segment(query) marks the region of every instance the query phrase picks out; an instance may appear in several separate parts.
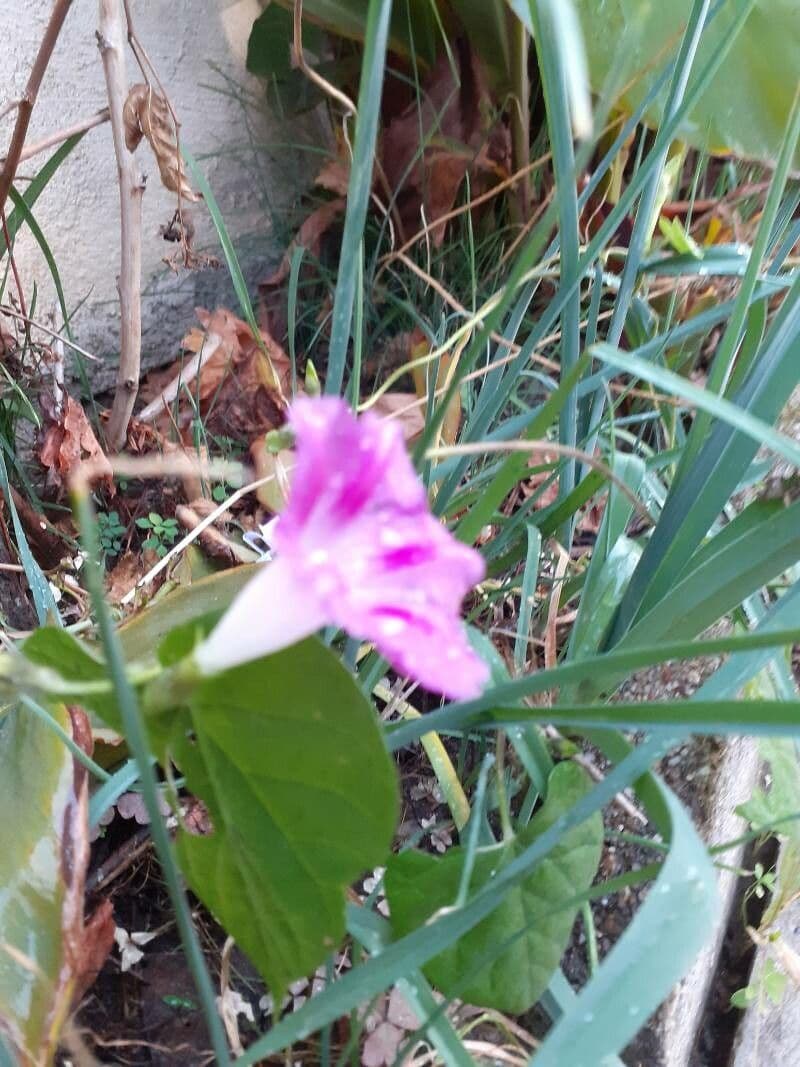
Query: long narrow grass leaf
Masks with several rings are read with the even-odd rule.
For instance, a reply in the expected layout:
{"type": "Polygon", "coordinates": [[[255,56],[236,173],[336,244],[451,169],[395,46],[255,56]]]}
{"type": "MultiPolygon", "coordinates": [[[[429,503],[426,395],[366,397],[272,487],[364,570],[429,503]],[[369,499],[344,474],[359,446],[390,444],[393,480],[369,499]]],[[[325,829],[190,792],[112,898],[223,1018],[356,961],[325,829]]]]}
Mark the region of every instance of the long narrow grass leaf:
{"type": "Polygon", "coordinates": [[[388,36],[393,0],[370,0],[367,13],[361,81],[358,102],[358,115],[348,189],[347,206],[332,317],[327,374],[325,388],[327,393],[339,394],[342,387],[359,274],[358,266],[370,192],[388,36]]]}

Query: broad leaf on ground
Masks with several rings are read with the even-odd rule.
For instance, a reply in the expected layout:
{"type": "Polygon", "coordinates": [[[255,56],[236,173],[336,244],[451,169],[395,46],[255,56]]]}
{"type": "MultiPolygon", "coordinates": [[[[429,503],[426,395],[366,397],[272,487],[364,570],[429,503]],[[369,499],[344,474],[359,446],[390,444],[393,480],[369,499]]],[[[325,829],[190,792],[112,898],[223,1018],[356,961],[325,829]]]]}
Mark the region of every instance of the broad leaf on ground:
{"type": "MultiPolygon", "coordinates": [[[[602,823],[599,813],[568,833],[521,885],[507,894],[496,910],[452,946],[422,969],[431,982],[446,994],[477,1004],[516,1014],[529,1009],[544,992],[565,949],[578,907],[564,904],[589,888],[596,872],[602,844],[602,823]]],[[[391,859],[385,881],[394,935],[399,938],[423,925],[435,911],[452,906],[457,898],[466,850],[456,847],[441,858],[410,850],[391,859]]],[[[470,891],[483,887],[585,794],[590,784],[584,771],[574,763],[563,762],[551,772],[545,804],[522,832],[508,842],[477,850],[470,891]]]]}

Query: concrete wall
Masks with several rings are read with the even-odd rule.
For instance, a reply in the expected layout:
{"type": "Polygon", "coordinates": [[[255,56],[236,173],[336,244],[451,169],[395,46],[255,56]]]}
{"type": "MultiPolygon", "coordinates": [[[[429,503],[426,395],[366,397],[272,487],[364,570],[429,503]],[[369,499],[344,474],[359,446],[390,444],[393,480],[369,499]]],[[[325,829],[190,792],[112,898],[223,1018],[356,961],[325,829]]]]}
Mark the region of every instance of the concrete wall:
{"type": "MultiPolygon", "coordinates": [[[[247,75],[245,61],[248,32],[261,7],[258,0],[132,0],[137,32],[170,95],[181,123],[181,140],[199,158],[216,195],[250,281],[255,284],[279,258],[287,238],[287,208],[301,190],[315,157],[286,147],[286,142],[318,140],[324,132],[311,121],[287,129],[266,108],[263,84],[247,75]]],[[[89,132],[58,172],[35,207],[35,215],[53,251],[71,309],[83,302],[72,323],[77,338],[85,347],[114,363],[117,331],[116,278],[119,262],[118,188],[110,127],[106,124],[89,132]]],[[[161,260],[175,249],[159,235],[159,227],[170,221],[176,198],[161,187],[150,148],[143,142],[136,154],[149,180],[144,197],[143,276],[143,352],[150,361],[168,359],[192,322],[194,305],[236,304],[226,270],[172,273],[161,260]]],[[[105,105],[105,85],[95,37],[97,0],[74,0],[42,88],[32,121],[29,142],[86,117],[105,105]]],[[[52,6],[52,0],[0,0],[0,38],[4,43],[4,61],[0,81],[0,105],[21,94],[52,6]]],[[[18,239],[16,254],[30,300],[34,280],[40,288],[36,314],[42,315],[55,305],[46,263],[28,232],[18,239]]],[[[218,249],[207,211],[201,203],[193,208],[199,248],[218,249]]],[[[11,113],[0,122],[0,142],[8,143],[15,116],[11,113]]],[[[46,154],[22,165],[21,174],[30,176],[45,161],[46,154]]],[[[141,80],[133,56],[127,55],[130,82],[141,80]]]]}

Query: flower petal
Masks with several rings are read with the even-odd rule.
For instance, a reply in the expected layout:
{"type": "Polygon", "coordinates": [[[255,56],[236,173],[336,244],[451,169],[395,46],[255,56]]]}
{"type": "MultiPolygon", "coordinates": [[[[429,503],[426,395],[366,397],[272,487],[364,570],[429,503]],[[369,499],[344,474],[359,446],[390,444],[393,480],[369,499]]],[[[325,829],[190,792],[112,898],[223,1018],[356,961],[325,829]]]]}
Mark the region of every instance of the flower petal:
{"type": "Polygon", "coordinates": [[[313,595],[313,591],[298,583],[296,570],[284,559],[277,560],[254,567],[255,576],[239,593],[214,629],[195,651],[195,660],[202,674],[213,674],[286,647],[316,632],[327,621],[322,606],[313,595]]]}
{"type": "Polygon", "coordinates": [[[372,640],[394,667],[422,683],[425,687],[452,697],[465,698],[477,695],[488,677],[488,668],[467,642],[459,609],[464,596],[484,575],[483,559],[476,552],[460,543],[430,514],[400,515],[383,511],[352,524],[338,540],[336,556],[322,559],[307,571],[308,582],[328,618],[351,633],[372,640]]]}
{"type": "Polygon", "coordinates": [[[398,426],[368,415],[358,420],[342,399],[328,397],[296,400],[289,419],[296,436],[296,457],[289,500],[273,532],[277,561],[267,565],[239,596],[196,655],[203,672],[215,671],[279,649],[331,622],[375,644],[395,668],[421,682],[425,687],[458,699],[477,695],[488,678],[488,668],[467,642],[460,611],[463,598],[483,576],[484,565],[479,553],[457,541],[429,511],[426,493],[413,468],[398,426]]]}
{"type": "Polygon", "coordinates": [[[469,644],[463,629],[454,628],[452,620],[444,616],[403,616],[395,612],[375,610],[369,626],[376,647],[399,673],[417,680],[424,688],[444,695],[450,699],[465,700],[478,696],[488,680],[489,668],[469,644]]]}
{"type": "Polygon", "coordinates": [[[296,435],[298,444],[289,501],[276,531],[276,549],[280,552],[310,537],[318,541],[335,538],[347,524],[366,512],[386,506],[401,510],[417,510],[426,508],[425,492],[407,455],[399,427],[368,414],[357,420],[345,402],[338,398],[325,397],[316,399],[300,398],[293,404],[289,422],[296,435]]]}

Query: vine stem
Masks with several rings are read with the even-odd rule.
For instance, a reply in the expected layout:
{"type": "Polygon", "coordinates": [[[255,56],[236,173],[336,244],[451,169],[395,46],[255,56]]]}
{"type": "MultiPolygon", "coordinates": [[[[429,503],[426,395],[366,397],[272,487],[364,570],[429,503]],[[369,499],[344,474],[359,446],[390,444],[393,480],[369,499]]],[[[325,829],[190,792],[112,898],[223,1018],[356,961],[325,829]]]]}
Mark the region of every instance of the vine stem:
{"type": "Polygon", "coordinates": [[[87,483],[77,479],[73,484],[73,504],[87,557],[84,570],[110,675],[113,681],[126,740],[137,767],[143,797],[150,821],[152,838],[175,914],[177,926],[202,1007],[217,1063],[221,1066],[232,1062],[221,1019],[217,1011],[215,991],[207,968],[198,936],[192,921],[191,912],[168,830],[159,806],[159,788],[136,695],[127,675],[121,648],[106,604],[101,570],[98,563],[99,553],[96,524],[87,483]]]}
{"type": "Polygon", "coordinates": [[[117,162],[120,200],[121,261],[118,282],[120,306],[120,352],[116,386],[107,432],[108,445],[118,451],[124,444],[139,385],[141,350],[141,260],[142,201],[145,180],[126,144],[123,114],[124,103],[129,90],[125,57],[126,23],[122,0],[99,0],[99,27],[96,35],[102,59],[106,83],[109,113],[117,162]]]}

